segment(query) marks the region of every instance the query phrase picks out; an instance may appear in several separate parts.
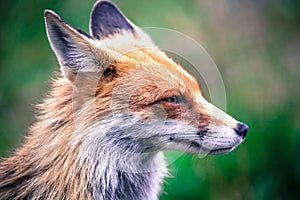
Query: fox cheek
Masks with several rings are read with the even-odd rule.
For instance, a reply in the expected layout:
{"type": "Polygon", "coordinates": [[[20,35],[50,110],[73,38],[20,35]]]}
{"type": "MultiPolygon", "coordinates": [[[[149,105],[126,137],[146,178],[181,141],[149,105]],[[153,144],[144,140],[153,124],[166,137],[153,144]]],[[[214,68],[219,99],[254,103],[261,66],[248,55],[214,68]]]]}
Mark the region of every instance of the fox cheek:
{"type": "Polygon", "coordinates": [[[208,127],[211,122],[212,124],[212,120],[213,122],[212,116],[206,113],[200,113],[199,117],[198,128],[203,128],[208,127]]]}
{"type": "Polygon", "coordinates": [[[166,114],[166,118],[170,119],[174,119],[181,120],[183,116],[184,112],[184,106],[183,106],[179,104],[172,104],[165,102],[163,102],[160,104],[161,106],[164,110],[166,114]]]}

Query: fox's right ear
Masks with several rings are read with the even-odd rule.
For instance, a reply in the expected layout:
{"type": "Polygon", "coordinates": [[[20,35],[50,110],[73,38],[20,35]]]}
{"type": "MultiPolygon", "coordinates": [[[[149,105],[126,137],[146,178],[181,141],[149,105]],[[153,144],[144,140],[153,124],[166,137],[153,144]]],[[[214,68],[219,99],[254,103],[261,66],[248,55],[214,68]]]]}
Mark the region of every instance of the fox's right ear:
{"type": "Polygon", "coordinates": [[[90,35],[99,40],[100,40],[114,34],[120,33],[123,31],[130,31],[134,34],[136,26],[131,22],[126,17],[119,9],[115,4],[109,1],[105,0],[98,0],[94,5],[94,6],[91,13],[90,22],[90,35]]]}
{"type": "Polygon", "coordinates": [[[75,77],[78,72],[101,72],[108,67],[112,59],[108,54],[100,49],[95,47],[94,42],[89,35],[82,31],[71,26],[61,19],[55,12],[46,9],[45,14],[45,18],[47,34],[48,38],[53,49],[57,57],[61,67],[62,74],[66,77],[72,81],[74,81],[75,77]]]}

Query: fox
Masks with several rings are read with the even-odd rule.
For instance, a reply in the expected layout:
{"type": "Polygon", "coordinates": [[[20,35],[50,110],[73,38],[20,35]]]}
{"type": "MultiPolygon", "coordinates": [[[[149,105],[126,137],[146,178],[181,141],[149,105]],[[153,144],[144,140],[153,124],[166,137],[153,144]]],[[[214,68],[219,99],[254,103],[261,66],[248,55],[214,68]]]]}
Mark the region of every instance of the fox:
{"type": "Polygon", "coordinates": [[[196,79],[181,66],[155,45],[149,35],[130,21],[113,2],[101,0],[95,3],[90,15],[89,33],[70,25],[52,10],[44,10],[47,37],[60,65],[60,71],[51,83],[49,94],[41,103],[36,106],[37,112],[36,120],[29,128],[20,147],[16,149],[10,157],[3,158],[0,164],[0,200],[7,200],[51,200],[55,199],[60,200],[153,200],[158,199],[162,189],[163,180],[169,174],[163,152],[170,150],[180,151],[192,154],[222,154],[230,152],[244,140],[248,131],[248,125],[238,121],[206,100],[196,79]]]}

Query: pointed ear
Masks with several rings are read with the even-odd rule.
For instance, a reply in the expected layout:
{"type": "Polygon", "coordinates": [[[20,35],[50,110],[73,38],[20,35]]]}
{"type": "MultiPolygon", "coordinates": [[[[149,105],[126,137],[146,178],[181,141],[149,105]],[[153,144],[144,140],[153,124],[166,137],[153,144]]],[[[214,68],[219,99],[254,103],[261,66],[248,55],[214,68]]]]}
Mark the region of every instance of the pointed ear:
{"type": "Polygon", "coordinates": [[[123,31],[131,31],[133,34],[135,25],[128,20],[118,8],[118,7],[111,2],[107,1],[99,0],[101,1],[96,2],[91,13],[90,22],[90,34],[95,38],[99,40],[105,38],[110,35],[113,35],[119,33],[123,31]]]}
{"type": "Polygon", "coordinates": [[[79,72],[101,72],[106,66],[109,57],[106,53],[95,47],[92,40],[89,35],[78,29],[74,28],[62,20],[55,12],[46,9],[45,14],[45,18],[47,34],[48,38],[53,49],[57,57],[60,64],[63,75],[70,79],[72,81],[74,80],[74,76],[79,72]]]}

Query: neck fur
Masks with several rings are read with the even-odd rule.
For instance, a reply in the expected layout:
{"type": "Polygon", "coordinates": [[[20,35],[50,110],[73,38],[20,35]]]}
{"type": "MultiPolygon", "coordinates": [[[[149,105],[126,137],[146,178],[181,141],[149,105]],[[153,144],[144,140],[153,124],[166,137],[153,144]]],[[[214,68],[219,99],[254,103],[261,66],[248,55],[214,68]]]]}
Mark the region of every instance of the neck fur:
{"type": "Polygon", "coordinates": [[[133,119],[130,119],[130,124],[128,124],[129,121],[120,116],[108,116],[108,117],[81,131],[80,119],[78,121],[77,140],[81,142],[81,152],[79,156],[84,162],[82,163],[87,166],[89,173],[88,175],[89,185],[93,199],[113,199],[157,199],[159,194],[163,178],[167,174],[166,165],[164,159],[163,153],[159,151],[149,151],[147,144],[140,141],[141,138],[134,137],[134,134],[138,134],[134,128],[129,128],[133,119]]]}

